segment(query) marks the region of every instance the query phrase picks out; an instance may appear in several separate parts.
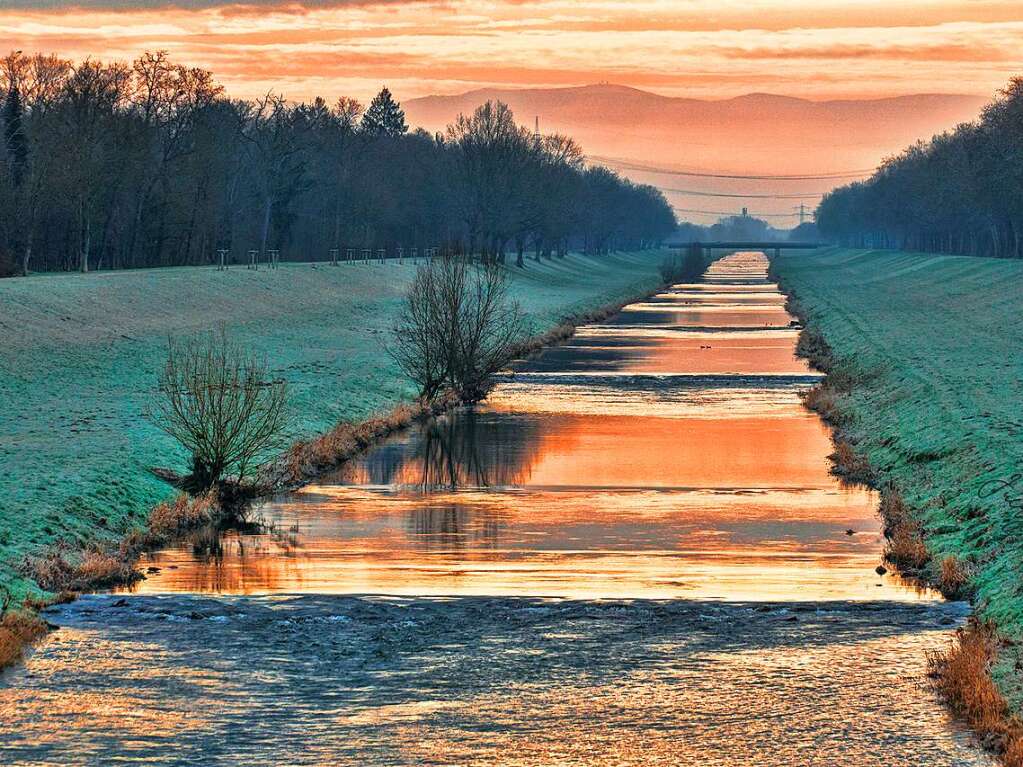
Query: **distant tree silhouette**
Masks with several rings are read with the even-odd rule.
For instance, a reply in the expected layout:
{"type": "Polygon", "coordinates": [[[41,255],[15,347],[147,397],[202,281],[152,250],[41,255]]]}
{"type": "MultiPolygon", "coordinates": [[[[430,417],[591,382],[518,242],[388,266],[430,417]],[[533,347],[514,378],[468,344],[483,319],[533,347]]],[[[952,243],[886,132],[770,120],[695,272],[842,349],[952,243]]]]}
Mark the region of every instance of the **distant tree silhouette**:
{"type": "Polygon", "coordinates": [[[603,168],[586,168],[581,148],[567,136],[538,136],[516,123],[509,107],[497,101],[455,121],[446,133],[409,132],[399,105],[385,88],[366,111],[350,97],[294,103],[275,93],[252,102],[229,98],[208,71],[174,64],[165,52],[145,53],[129,65],[89,60],[76,65],[56,56],[13,54],[0,58],[0,248],[6,272],[63,271],[218,263],[220,249],[237,263],[250,251],[278,250],[282,260],[329,260],[330,254],[385,250],[389,256],[432,248],[502,263],[512,247],[522,268],[527,247],[535,248],[537,258],[563,256],[572,249],[594,254],[653,246],[674,232],[675,218],[666,198],[653,187],[637,185],[603,168]]]}
{"type": "Polygon", "coordinates": [[[845,186],[826,194],[816,212],[816,222],[822,235],[838,243],[854,247],[891,248],[998,257],[1023,257],[1023,114],[1023,77],[1017,77],[984,109],[980,121],[962,124],[953,130],[933,137],[931,142],[914,144],[897,156],[886,160],[870,179],[845,186]]]}
{"type": "Polygon", "coordinates": [[[394,99],[388,88],[384,87],[374,98],[362,118],[361,129],[364,134],[375,137],[384,136],[393,138],[407,133],[408,128],[405,122],[405,116],[399,105],[394,99]]]}

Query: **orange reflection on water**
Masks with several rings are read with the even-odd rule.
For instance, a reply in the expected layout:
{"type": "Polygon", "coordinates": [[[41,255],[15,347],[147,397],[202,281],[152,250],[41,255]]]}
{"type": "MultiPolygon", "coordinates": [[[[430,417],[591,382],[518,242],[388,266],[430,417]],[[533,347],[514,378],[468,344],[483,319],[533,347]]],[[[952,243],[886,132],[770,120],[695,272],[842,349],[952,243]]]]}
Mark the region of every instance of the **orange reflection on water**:
{"type": "Polygon", "coordinates": [[[830,435],[823,423],[799,404],[798,390],[814,380],[804,362],[793,357],[796,334],[773,286],[764,281],[765,259],[760,255],[739,254],[716,263],[702,286],[677,286],[652,301],[629,307],[603,325],[583,329],[568,343],[518,365],[481,408],[444,417],[395,438],[320,483],[266,505],[260,510],[271,529],[260,535],[229,533],[213,556],[197,557],[187,545],[153,557],[158,571],[137,587],[144,592],[186,591],[534,595],[585,597],[689,597],[745,600],[914,599],[919,596],[893,579],[876,577],[880,541],[875,498],[865,490],[842,487],[829,473],[830,435]],[[712,332],[660,326],[663,314],[712,332]],[[775,329],[736,330],[763,321],[775,329]]]}
{"type": "Polygon", "coordinates": [[[806,361],[794,356],[799,331],[786,329],[772,330],[703,332],[656,328],[625,332],[612,326],[598,326],[580,331],[567,344],[549,349],[525,365],[526,369],[539,372],[556,371],[619,372],[704,375],[713,374],[775,374],[805,375],[812,373],[806,361]]]}

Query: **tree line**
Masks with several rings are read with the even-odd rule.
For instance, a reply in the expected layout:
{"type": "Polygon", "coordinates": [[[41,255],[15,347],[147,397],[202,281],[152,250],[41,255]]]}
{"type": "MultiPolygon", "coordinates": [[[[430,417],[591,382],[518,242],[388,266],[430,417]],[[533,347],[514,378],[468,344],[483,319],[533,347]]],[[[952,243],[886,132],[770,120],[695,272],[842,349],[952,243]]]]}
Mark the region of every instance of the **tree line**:
{"type": "Polygon", "coordinates": [[[859,247],[895,248],[933,252],[1013,258],[1023,257],[1023,77],[1017,77],[983,110],[979,119],[911,146],[897,156],[887,159],[870,179],[836,189],[823,197],[815,218],[822,235],[843,245],[859,247]]]}
{"type": "Polygon", "coordinates": [[[564,135],[537,135],[518,125],[506,104],[489,102],[436,134],[408,129],[402,109],[385,87],[367,108],[352,98],[292,103],[274,92],[254,101],[229,98],[210,72],[173,63],[165,52],[146,53],[131,63],[75,62],[50,55],[16,53],[0,58],[0,92],[3,96],[0,162],[0,273],[205,264],[215,262],[219,249],[229,250],[233,261],[243,261],[248,251],[278,250],[284,260],[327,260],[332,249],[438,248],[502,261],[511,253],[519,264],[580,249],[592,254],[653,246],[674,231],[675,215],[659,190],[629,182],[603,167],[587,166],[580,146],[564,135]]]}

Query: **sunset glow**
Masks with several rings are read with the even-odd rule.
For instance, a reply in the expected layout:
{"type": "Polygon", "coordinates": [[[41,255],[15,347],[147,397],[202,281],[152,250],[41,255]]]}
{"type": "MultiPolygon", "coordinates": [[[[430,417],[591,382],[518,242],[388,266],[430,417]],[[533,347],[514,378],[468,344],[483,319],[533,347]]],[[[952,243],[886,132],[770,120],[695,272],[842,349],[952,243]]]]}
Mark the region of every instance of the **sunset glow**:
{"type": "Polygon", "coordinates": [[[184,0],[176,4],[155,0],[64,3],[57,0],[7,0],[0,11],[0,48],[57,53],[72,58],[132,59],[144,50],[167,49],[177,60],[211,69],[235,96],[251,96],[273,88],[293,99],[344,94],[366,99],[384,81],[402,98],[491,86],[564,86],[610,81],[673,95],[722,98],[759,90],[821,99],[935,92],[989,94],[1009,77],[1023,41],[1023,13],[1018,2],[1003,0],[892,3],[830,0],[810,6],[785,0],[597,1],[554,0],[463,2],[342,2],[224,4],[215,0],[184,0]]]}

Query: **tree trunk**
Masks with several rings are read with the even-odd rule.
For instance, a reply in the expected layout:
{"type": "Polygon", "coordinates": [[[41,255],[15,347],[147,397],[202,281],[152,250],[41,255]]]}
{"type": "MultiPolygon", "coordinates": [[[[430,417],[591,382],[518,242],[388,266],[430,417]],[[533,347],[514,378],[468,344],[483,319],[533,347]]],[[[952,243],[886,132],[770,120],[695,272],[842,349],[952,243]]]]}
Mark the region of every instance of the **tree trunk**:
{"type": "Polygon", "coordinates": [[[261,231],[261,258],[265,257],[267,249],[267,245],[269,233],[272,205],[272,199],[268,195],[265,201],[263,221],[261,231]]]}
{"type": "Polygon", "coordinates": [[[82,273],[87,273],[89,270],[89,253],[91,246],[91,222],[86,219],[85,226],[85,232],[84,241],[80,257],[80,269],[82,273]]]}

